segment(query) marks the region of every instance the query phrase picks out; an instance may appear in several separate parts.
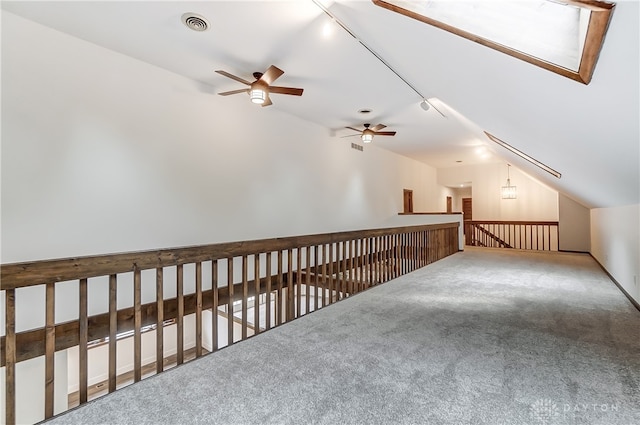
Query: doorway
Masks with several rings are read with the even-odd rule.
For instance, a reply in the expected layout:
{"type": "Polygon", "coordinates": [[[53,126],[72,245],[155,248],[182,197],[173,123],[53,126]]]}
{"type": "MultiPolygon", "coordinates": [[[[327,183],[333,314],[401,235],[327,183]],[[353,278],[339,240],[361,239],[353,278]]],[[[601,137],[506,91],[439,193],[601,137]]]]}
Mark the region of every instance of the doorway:
{"type": "Polygon", "coordinates": [[[472,221],[472,198],[462,198],[463,225],[464,224],[463,229],[465,237],[465,245],[471,245],[472,239],[471,231],[471,227],[470,223],[466,223],[472,221]]]}
{"type": "Polygon", "coordinates": [[[408,189],[403,189],[403,195],[404,213],[413,213],[413,191],[408,189]]]}

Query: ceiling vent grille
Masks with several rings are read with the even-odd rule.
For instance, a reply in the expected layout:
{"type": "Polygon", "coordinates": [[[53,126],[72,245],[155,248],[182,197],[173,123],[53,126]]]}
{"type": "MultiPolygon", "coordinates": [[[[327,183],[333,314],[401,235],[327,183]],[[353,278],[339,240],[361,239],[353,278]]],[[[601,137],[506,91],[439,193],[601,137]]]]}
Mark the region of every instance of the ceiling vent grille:
{"type": "Polygon", "coordinates": [[[351,143],[351,148],[362,152],[363,150],[363,146],[355,143],[351,143]]]}
{"type": "Polygon", "coordinates": [[[182,15],[182,21],[184,25],[191,29],[195,31],[202,32],[207,30],[210,26],[207,20],[203,16],[193,13],[186,13],[182,15]]]}

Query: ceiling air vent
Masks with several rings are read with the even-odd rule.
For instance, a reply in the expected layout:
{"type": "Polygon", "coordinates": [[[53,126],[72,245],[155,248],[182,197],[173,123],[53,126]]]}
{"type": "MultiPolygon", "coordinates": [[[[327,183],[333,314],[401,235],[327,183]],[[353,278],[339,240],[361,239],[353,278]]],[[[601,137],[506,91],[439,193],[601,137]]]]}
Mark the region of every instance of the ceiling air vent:
{"type": "Polygon", "coordinates": [[[184,25],[193,30],[199,32],[206,31],[210,26],[207,20],[203,16],[193,13],[184,13],[181,18],[184,25]]]}
{"type": "Polygon", "coordinates": [[[360,151],[363,151],[363,146],[355,143],[351,143],[352,150],[353,149],[360,151]]]}

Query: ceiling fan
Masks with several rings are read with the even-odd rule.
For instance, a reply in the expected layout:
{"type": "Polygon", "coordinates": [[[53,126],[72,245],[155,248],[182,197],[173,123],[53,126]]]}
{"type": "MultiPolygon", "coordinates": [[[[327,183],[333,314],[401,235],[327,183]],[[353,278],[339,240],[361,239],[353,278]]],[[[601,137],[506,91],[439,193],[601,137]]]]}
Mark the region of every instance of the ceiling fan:
{"type": "Polygon", "coordinates": [[[258,72],[252,73],[256,81],[251,82],[222,70],[216,70],[215,72],[242,83],[249,86],[249,88],[241,89],[219,93],[219,95],[224,96],[241,93],[248,93],[252,102],[263,106],[268,106],[272,104],[269,94],[271,93],[301,96],[304,89],[298,88],[271,86],[272,83],[281,76],[285,72],[275,66],[271,65],[264,73],[258,72]]]}
{"type": "MultiPolygon", "coordinates": [[[[365,129],[358,129],[351,127],[345,127],[349,129],[359,132],[363,143],[370,143],[373,139],[373,135],[380,136],[393,136],[397,133],[394,131],[378,131],[387,127],[383,124],[379,124],[371,128],[369,122],[364,124],[365,129]]],[[[351,137],[357,135],[350,135],[348,136],[342,136],[345,137],[351,137]]]]}

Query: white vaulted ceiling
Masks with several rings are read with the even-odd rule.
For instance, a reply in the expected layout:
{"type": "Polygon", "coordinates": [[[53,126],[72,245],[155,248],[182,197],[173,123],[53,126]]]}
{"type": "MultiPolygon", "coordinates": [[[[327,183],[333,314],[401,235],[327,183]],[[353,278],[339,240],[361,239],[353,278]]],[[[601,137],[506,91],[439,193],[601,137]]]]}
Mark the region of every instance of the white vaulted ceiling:
{"type": "Polygon", "coordinates": [[[275,85],[305,88],[303,97],[272,95],[272,107],[325,127],[330,138],[352,134],[343,127],[383,123],[398,134],[394,137],[376,137],[374,144],[441,169],[483,161],[506,161],[591,208],[640,203],[640,4],[634,0],[617,3],[592,80],[587,86],[452,34],[374,5],[371,1],[322,1],[325,7],[447,116],[443,117],[433,107],[426,112],[418,106],[422,98],[344,30],[338,26],[311,0],[289,1],[248,1],[172,2],[165,1],[93,2],[2,2],[2,9],[96,44],[193,79],[211,102],[227,102],[230,107],[255,107],[242,94],[223,98],[215,93],[242,88],[241,84],[213,72],[219,68],[252,81],[251,74],[274,64],[286,72],[275,85]],[[486,139],[485,130],[562,173],[560,180],[533,166],[486,139]],[[210,30],[200,33],[187,29],[179,19],[184,12],[200,13],[212,23],[210,30]],[[475,150],[483,146],[493,154],[489,159],[480,159],[475,150]],[[373,111],[365,116],[357,111],[367,108],[373,111]]]}

